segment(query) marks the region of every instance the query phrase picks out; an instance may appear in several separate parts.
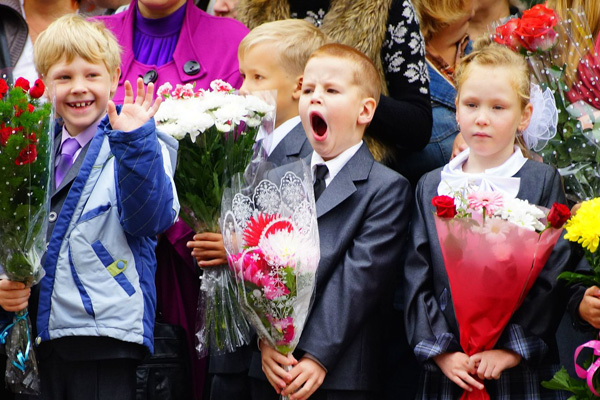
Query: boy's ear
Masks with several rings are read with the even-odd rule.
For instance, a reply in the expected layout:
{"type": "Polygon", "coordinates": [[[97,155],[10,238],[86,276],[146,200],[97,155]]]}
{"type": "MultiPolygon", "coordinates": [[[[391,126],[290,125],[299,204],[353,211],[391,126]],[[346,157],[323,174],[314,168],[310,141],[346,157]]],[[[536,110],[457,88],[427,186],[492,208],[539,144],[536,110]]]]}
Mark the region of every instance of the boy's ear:
{"type": "Polygon", "coordinates": [[[295,100],[299,100],[301,93],[302,88],[303,76],[301,75],[297,77],[296,82],[296,87],[293,92],[292,94],[292,98],[295,100]]]}
{"type": "Polygon", "coordinates": [[[110,98],[112,99],[118,87],[119,80],[121,73],[121,68],[117,67],[111,78],[110,98]]]}
{"type": "Polygon", "coordinates": [[[361,108],[358,117],[357,121],[358,125],[368,125],[373,118],[377,104],[376,99],[369,97],[362,99],[361,108]]]}
{"type": "Polygon", "coordinates": [[[518,130],[522,132],[523,131],[527,128],[531,120],[532,113],[533,111],[533,107],[531,103],[528,103],[523,111],[521,116],[521,120],[518,126],[518,130]]]}

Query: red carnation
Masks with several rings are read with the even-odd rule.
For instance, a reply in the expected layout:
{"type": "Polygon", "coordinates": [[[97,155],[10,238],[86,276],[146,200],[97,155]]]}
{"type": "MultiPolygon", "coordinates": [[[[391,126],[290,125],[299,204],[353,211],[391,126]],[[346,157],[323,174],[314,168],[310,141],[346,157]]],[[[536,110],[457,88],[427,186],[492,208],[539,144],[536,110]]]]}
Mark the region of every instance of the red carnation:
{"type": "Polygon", "coordinates": [[[29,81],[24,78],[20,77],[16,80],[16,81],[14,86],[22,88],[24,92],[28,92],[30,88],[30,84],[29,81]]]}
{"type": "Polygon", "coordinates": [[[5,80],[4,79],[0,79],[0,99],[1,99],[3,95],[7,92],[9,88],[5,80]]]}
{"type": "Polygon", "coordinates": [[[41,79],[37,79],[34,83],[34,86],[29,89],[29,95],[33,98],[37,98],[41,97],[44,93],[45,87],[43,82],[41,79]]]}
{"type": "Polygon", "coordinates": [[[28,145],[28,146],[21,150],[19,154],[15,160],[15,164],[18,165],[23,165],[31,163],[35,161],[37,157],[37,150],[35,145],[33,144],[28,145]]]}
{"type": "Polygon", "coordinates": [[[453,197],[442,195],[440,196],[436,196],[432,198],[432,203],[436,208],[437,216],[441,218],[453,218],[457,213],[457,212],[453,197]]]}
{"type": "Polygon", "coordinates": [[[556,229],[560,229],[569,218],[570,218],[571,214],[569,208],[565,205],[558,203],[554,203],[548,215],[547,219],[550,226],[556,229]]]}

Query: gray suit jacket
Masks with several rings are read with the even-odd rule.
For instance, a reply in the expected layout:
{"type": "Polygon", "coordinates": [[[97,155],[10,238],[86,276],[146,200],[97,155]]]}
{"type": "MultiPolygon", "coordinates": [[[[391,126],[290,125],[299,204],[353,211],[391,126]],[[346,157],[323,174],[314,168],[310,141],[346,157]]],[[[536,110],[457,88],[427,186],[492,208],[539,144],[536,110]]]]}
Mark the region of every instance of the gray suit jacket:
{"type": "MultiPolygon", "coordinates": [[[[305,353],[312,354],[328,371],[321,389],[375,391],[377,387],[385,344],[381,339],[386,328],[385,312],[391,305],[390,293],[400,262],[401,253],[407,232],[411,209],[411,190],[407,179],[375,161],[365,144],[355,154],[329,184],[316,203],[320,241],[321,259],[318,267],[315,299],[295,354],[297,359],[305,353]]],[[[250,374],[255,377],[264,377],[260,363],[260,354],[254,353],[250,374]]],[[[310,165],[310,157],[305,159],[310,165]]]]}

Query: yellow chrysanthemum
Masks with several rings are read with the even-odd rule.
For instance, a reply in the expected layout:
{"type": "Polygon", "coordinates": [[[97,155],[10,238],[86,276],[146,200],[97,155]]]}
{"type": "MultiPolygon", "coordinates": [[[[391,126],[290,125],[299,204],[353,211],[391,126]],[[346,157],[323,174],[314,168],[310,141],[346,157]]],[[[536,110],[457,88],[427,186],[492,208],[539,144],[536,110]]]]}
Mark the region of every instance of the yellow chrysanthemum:
{"type": "Polygon", "coordinates": [[[584,248],[594,254],[599,247],[600,237],[600,198],[596,198],[591,200],[583,202],[580,208],[574,216],[566,223],[565,228],[567,232],[564,237],[571,241],[580,243],[584,248]]]}

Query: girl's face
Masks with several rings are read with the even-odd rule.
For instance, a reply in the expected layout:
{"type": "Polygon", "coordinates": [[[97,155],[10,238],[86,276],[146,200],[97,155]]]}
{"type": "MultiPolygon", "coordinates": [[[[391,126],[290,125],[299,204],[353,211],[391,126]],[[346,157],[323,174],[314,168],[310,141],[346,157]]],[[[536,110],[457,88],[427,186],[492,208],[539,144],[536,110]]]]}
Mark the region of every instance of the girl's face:
{"type": "Polygon", "coordinates": [[[141,14],[146,18],[151,18],[153,19],[165,17],[170,15],[182,6],[188,0],[138,0],[138,8],[141,14]]]}
{"type": "Polygon", "coordinates": [[[522,110],[520,99],[516,89],[514,79],[510,76],[513,72],[510,67],[481,66],[476,64],[471,66],[468,75],[462,84],[456,102],[457,110],[456,117],[465,141],[470,148],[470,160],[472,156],[477,160],[477,164],[487,169],[501,165],[513,154],[517,130],[522,131],[528,126],[532,110],[531,103],[522,110]]]}

